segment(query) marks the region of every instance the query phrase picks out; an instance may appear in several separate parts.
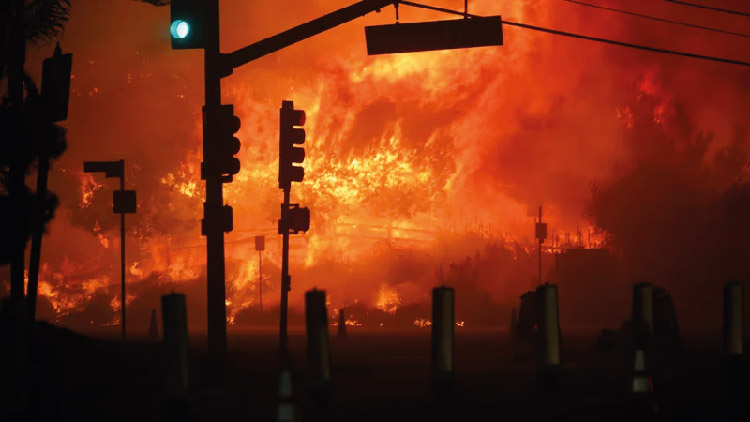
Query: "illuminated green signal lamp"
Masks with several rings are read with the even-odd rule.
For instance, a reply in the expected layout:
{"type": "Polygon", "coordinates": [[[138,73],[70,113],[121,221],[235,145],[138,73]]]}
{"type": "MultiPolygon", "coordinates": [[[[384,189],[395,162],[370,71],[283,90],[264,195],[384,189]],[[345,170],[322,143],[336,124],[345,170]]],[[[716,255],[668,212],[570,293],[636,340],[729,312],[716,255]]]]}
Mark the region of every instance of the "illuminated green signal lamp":
{"type": "Polygon", "coordinates": [[[189,23],[183,20],[177,20],[173,21],[170,30],[172,38],[183,39],[187,38],[190,33],[190,27],[189,23]]]}
{"type": "Polygon", "coordinates": [[[172,49],[197,49],[205,47],[204,33],[205,19],[205,2],[193,0],[171,0],[171,19],[170,30],[172,49]]]}

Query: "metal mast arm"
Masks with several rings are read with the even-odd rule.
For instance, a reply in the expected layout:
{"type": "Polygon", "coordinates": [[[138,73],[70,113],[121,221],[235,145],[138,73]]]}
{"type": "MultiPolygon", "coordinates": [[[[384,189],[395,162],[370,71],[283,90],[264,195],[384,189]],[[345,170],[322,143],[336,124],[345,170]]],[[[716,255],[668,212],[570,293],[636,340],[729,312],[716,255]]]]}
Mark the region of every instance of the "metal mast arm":
{"type": "Polygon", "coordinates": [[[229,69],[227,74],[231,74],[231,69],[239,67],[263,56],[280,50],[307,38],[312,37],[337,26],[396,3],[398,0],[363,0],[361,1],[285,31],[271,37],[262,40],[228,54],[224,54],[224,63],[229,69]]]}

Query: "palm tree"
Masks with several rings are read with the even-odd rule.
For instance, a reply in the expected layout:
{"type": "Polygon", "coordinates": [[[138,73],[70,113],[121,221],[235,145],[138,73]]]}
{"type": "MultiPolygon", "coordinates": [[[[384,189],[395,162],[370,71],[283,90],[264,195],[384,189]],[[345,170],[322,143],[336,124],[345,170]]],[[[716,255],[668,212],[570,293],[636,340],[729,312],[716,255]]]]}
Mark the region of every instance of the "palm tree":
{"type": "MultiPolygon", "coordinates": [[[[48,130],[43,134],[37,130],[32,135],[33,139],[25,139],[24,130],[20,125],[21,120],[13,117],[33,111],[41,112],[38,90],[24,68],[26,43],[37,45],[50,43],[62,32],[70,16],[71,0],[2,0],[0,4],[0,48],[0,79],[8,78],[8,91],[0,103],[0,124],[2,128],[0,143],[0,233],[3,239],[11,239],[0,245],[0,264],[11,263],[11,297],[23,297],[23,251],[32,232],[39,233],[32,242],[32,251],[40,249],[41,235],[57,204],[56,198],[46,193],[46,181],[50,158],[57,158],[64,150],[64,131],[53,124],[25,126],[34,129],[43,127],[48,130]],[[34,162],[38,163],[39,180],[36,199],[32,197],[23,180],[34,162]],[[29,220],[28,216],[37,217],[23,224],[18,223],[29,220]],[[44,205],[43,209],[29,209],[44,205]]],[[[33,322],[33,310],[36,299],[36,280],[38,271],[31,257],[29,302],[32,302],[30,314],[33,322]]],[[[139,0],[158,7],[168,5],[170,0],[139,0]]]]}
{"type": "MultiPolygon", "coordinates": [[[[2,413],[15,414],[23,409],[26,394],[22,378],[26,368],[27,330],[33,323],[36,298],[36,277],[29,284],[29,312],[25,313],[24,282],[24,250],[33,231],[32,252],[36,251],[36,260],[31,260],[32,274],[38,275],[38,254],[41,244],[41,235],[47,222],[51,220],[57,201],[56,195],[47,192],[46,182],[50,158],[57,158],[65,149],[65,132],[50,119],[34,82],[24,70],[27,43],[36,44],[50,43],[63,31],[71,10],[71,0],[0,0],[0,80],[7,78],[7,91],[0,99],[0,264],[10,263],[11,287],[9,309],[2,309],[10,318],[9,371],[7,380],[14,395],[9,402],[11,406],[2,413]],[[25,183],[25,178],[35,162],[39,173],[37,192],[33,195],[25,183]]],[[[156,6],[169,4],[164,0],[140,0],[156,6]]]]}

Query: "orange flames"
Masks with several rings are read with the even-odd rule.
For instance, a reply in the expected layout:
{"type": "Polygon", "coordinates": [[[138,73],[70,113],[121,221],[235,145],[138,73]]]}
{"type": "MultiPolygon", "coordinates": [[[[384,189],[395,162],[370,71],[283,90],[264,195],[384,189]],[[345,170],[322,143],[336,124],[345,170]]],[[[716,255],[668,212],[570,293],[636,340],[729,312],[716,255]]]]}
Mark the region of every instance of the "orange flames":
{"type": "MultiPolygon", "coordinates": [[[[546,246],[600,246],[605,236],[593,229],[584,214],[590,183],[609,175],[620,151],[616,133],[633,126],[632,106],[610,91],[633,82],[642,95],[657,98],[653,121],[669,120],[674,112],[658,66],[649,66],[636,77],[619,72],[599,50],[507,28],[504,47],[371,57],[364,55],[361,24],[391,23],[390,10],[335,30],[235,71],[223,84],[223,103],[233,104],[241,121],[241,170],[224,189],[224,201],[234,207],[234,231],[225,237],[227,314],[233,324],[245,310],[259,308],[259,291],[262,284],[264,310],[277,306],[281,247],[276,228],[282,194],[277,188],[278,110],[282,99],[290,99],[307,113],[305,180],[292,188],[292,200],[312,209],[311,230],[291,238],[292,307],[301,307],[304,290],[317,286],[326,290],[332,308],[357,303],[393,315],[410,304],[426,302],[438,268],[473,255],[492,242],[534,251],[533,220],[526,211],[543,202],[550,233],[546,246]],[[593,64],[613,72],[599,85],[590,74],[593,64]],[[267,237],[261,266],[252,242],[255,235],[267,237]]],[[[75,192],[62,196],[64,209],[78,208],[76,215],[60,212],[48,237],[58,246],[41,271],[40,294],[51,301],[56,321],[87,307],[96,294],[114,294],[119,279],[118,244],[111,214],[94,215],[94,202],[111,202],[110,185],[79,170],[82,159],[126,158],[129,187],[138,190],[139,212],[128,218],[128,303],[136,306],[146,293],[205,282],[205,239],[199,233],[204,187],[200,177],[201,147],[200,90],[197,54],[169,51],[167,40],[151,51],[120,33],[111,36],[124,52],[120,68],[103,69],[111,50],[76,64],[72,93],[90,93],[71,100],[70,134],[79,142],[96,145],[100,135],[91,123],[107,100],[124,114],[112,117],[112,139],[105,148],[71,149],[61,164],[77,178],[75,192]],[[85,254],[69,252],[58,239],[80,228],[96,238],[85,254]],[[142,110],[143,98],[160,99],[142,110]],[[85,220],[73,227],[65,220],[85,220]]],[[[223,49],[232,49],[333,9],[325,2],[305,16],[241,26],[250,33],[227,32],[223,49]]],[[[502,13],[504,17],[541,24],[554,23],[554,15],[532,2],[478,2],[471,6],[476,13],[502,13]]],[[[532,275],[495,280],[483,288],[513,301],[532,275]]],[[[136,33],[154,35],[161,22],[144,10],[115,5],[127,18],[144,22],[136,33]]],[[[238,16],[264,16],[273,12],[245,13],[265,6],[241,3],[222,10],[223,25],[232,28],[238,16]]],[[[406,20],[436,19],[432,13],[408,9],[401,16],[406,20]]],[[[89,45],[90,39],[71,39],[71,47],[89,45]]],[[[413,324],[422,328],[431,322],[417,317],[413,324]]],[[[109,306],[114,310],[120,301],[113,295],[109,306]]],[[[83,24],[72,17],[70,29],[83,24]]]]}
{"type": "Polygon", "coordinates": [[[375,305],[376,308],[388,313],[393,314],[398,310],[398,306],[401,304],[401,300],[398,294],[395,289],[391,288],[388,285],[384,284],[381,286],[377,301],[375,305]]]}
{"type": "Polygon", "coordinates": [[[421,328],[427,327],[432,325],[431,321],[427,320],[423,318],[419,318],[415,320],[414,319],[413,325],[414,325],[421,328]]]}

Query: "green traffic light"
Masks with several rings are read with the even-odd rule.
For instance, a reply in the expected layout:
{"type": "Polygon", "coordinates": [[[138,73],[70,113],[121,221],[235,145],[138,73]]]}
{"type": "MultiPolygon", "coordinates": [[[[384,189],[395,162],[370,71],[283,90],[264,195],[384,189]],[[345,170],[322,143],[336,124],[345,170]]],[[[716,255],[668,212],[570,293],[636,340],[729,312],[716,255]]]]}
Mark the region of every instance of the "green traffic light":
{"type": "Polygon", "coordinates": [[[171,36],[178,39],[186,39],[190,32],[190,26],[187,21],[181,20],[175,20],[172,24],[170,28],[171,36]]]}

